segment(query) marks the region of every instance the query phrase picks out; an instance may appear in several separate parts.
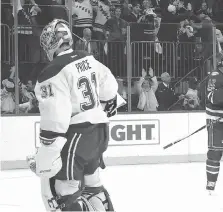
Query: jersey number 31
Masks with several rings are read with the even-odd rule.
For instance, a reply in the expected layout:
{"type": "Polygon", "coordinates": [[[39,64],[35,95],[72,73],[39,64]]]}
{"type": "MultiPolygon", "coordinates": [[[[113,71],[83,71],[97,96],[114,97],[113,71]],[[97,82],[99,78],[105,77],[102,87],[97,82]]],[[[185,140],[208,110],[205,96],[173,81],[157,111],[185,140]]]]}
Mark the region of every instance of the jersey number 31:
{"type": "Polygon", "coordinates": [[[89,77],[84,76],[80,78],[79,79],[77,85],[78,83],[78,89],[81,89],[82,91],[83,96],[86,101],[81,103],[80,102],[80,107],[82,111],[84,111],[92,109],[97,105],[99,104],[99,100],[97,90],[97,86],[96,75],[94,71],[91,75],[91,79],[87,78],[89,77]]]}

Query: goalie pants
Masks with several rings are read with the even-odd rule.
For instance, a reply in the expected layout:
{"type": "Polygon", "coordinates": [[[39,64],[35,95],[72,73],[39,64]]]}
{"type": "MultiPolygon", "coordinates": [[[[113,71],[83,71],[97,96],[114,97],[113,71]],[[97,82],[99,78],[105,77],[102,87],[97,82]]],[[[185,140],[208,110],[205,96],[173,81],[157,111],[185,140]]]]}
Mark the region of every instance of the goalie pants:
{"type": "MultiPolygon", "coordinates": [[[[47,180],[42,180],[42,193],[43,199],[46,209],[53,210],[59,207],[64,211],[68,210],[73,211],[82,211],[80,204],[75,200],[80,200],[83,189],[83,185],[99,188],[102,186],[99,175],[99,167],[105,168],[102,156],[104,151],[107,149],[108,145],[109,135],[108,124],[103,123],[97,124],[92,124],[87,122],[70,126],[66,135],[67,141],[63,148],[61,152],[62,163],[62,167],[60,171],[52,178],[47,180]],[[59,195],[60,199],[56,200],[59,195]]],[[[99,201],[94,207],[99,208],[104,208],[103,204],[99,201]]],[[[105,210],[100,209],[101,212],[105,210]]],[[[104,195],[104,193],[99,195],[104,195]]],[[[93,201],[94,199],[90,200],[93,201]]]]}
{"type": "Polygon", "coordinates": [[[96,169],[100,167],[105,169],[104,163],[102,158],[103,152],[108,148],[109,133],[108,124],[104,123],[97,124],[93,124],[86,122],[88,123],[83,123],[70,126],[67,135],[67,141],[61,152],[62,164],[62,169],[55,175],[54,179],[63,180],[75,180],[82,181],[84,175],[90,175],[94,173],[96,169]]]}

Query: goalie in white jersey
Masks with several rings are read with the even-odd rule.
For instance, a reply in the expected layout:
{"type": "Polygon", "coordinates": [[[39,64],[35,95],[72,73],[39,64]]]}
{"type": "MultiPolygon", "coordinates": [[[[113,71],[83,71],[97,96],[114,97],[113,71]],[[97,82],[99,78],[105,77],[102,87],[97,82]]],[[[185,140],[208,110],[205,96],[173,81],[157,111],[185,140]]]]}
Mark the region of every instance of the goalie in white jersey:
{"type": "Polygon", "coordinates": [[[72,50],[72,46],[73,42],[71,33],[66,22],[62,20],[55,19],[44,28],[40,40],[41,44],[48,57],[51,62],[40,74],[35,89],[35,93],[38,100],[41,118],[40,126],[41,130],[40,134],[41,146],[38,150],[35,157],[36,163],[36,174],[41,177],[43,200],[47,210],[76,211],[112,211],[114,210],[107,192],[100,181],[99,174],[99,167],[104,168],[102,156],[108,145],[108,117],[116,114],[116,100],[118,88],[116,80],[108,68],[83,51],[76,51],[72,50]],[[105,103],[105,111],[102,107],[101,102],[105,103]]]}

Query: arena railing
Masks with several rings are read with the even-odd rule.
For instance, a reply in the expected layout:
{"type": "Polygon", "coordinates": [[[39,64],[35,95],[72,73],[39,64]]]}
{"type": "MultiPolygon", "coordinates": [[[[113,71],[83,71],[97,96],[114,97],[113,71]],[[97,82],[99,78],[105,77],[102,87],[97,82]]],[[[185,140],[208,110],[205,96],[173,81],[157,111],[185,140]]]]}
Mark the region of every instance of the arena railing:
{"type": "Polygon", "coordinates": [[[10,27],[6,24],[1,24],[1,60],[3,63],[10,64],[11,58],[10,52],[11,48],[10,42],[11,38],[11,32],[10,27]]]}
{"type": "MultiPolygon", "coordinates": [[[[95,41],[91,41],[92,45],[94,42],[96,49],[92,49],[92,54],[101,62],[110,68],[112,72],[116,77],[119,84],[119,93],[127,100],[129,100],[127,105],[120,110],[124,112],[129,112],[136,111],[136,105],[137,97],[135,91],[135,85],[141,75],[142,68],[149,69],[147,68],[152,67],[155,75],[159,78],[163,72],[168,72],[172,76],[174,80],[179,80],[175,85],[176,91],[181,86],[180,92],[186,93],[184,92],[188,86],[180,83],[187,81],[189,77],[195,76],[202,80],[204,75],[205,77],[204,70],[202,67],[202,61],[198,61],[200,62],[198,66],[191,70],[185,67],[183,68],[184,72],[181,73],[182,66],[178,66],[177,60],[178,56],[176,49],[176,43],[166,42],[135,42],[131,43],[131,57],[128,56],[127,51],[127,47],[126,42],[111,42],[95,41]],[[154,47],[157,44],[166,47],[166,54],[162,54],[157,56],[154,47]],[[127,70],[127,66],[131,68],[127,70]],[[181,85],[177,87],[177,83],[181,85]],[[129,98],[130,93],[131,93],[131,97],[129,98]],[[131,73],[128,71],[131,70],[131,73]],[[131,77],[128,76],[131,74],[131,77]]],[[[23,82],[27,80],[27,73],[30,73],[32,68],[35,72],[39,72],[42,67],[47,63],[47,61],[41,49],[39,47],[39,55],[41,55],[40,59],[37,63],[30,60],[30,49],[24,46],[23,51],[25,48],[25,56],[23,60],[19,60],[19,69],[20,76],[24,76],[25,78],[20,77],[20,80],[23,82]]],[[[195,44],[185,43],[184,46],[190,46],[195,44]]],[[[19,59],[20,57],[19,53],[18,55],[19,59]]],[[[183,46],[183,43],[180,44],[183,46]]],[[[81,50],[85,50],[84,48],[81,50]]],[[[34,50],[38,51],[37,49],[34,50]]]]}
{"type": "MultiPolygon", "coordinates": [[[[194,49],[196,49],[196,43],[175,42],[157,41],[132,41],[130,31],[131,33],[130,25],[127,28],[127,37],[126,41],[111,41],[107,42],[103,41],[91,41],[96,43],[98,48],[93,54],[98,60],[108,66],[116,77],[119,84],[119,91],[127,101],[129,103],[123,108],[120,110],[131,112],[136,110],[133,102],[138,100],[134,90],[135,83],[141,75],[141,67],[148,69],[150,65],[154,70],[155,75],[159,78],[162,72],[169,72],[176,82],[181,78],[188,74],[192,70],[195,70],[191,72],[196,76],[200,73],[199,69],[204,61],[199,59],[195,61],[193,59],[194,53],[194,49]],[[185,61],[185,57],[192,62],[188,64],[185,61]]],[[[24,55],[24,59],[19,59],[20,57],[18,48],[13,48],[19,46],[18,25],[16,15],[14,23],[15,27],[12,28],[4,27],[11,32],[10,34],[11,42],[8,43],[10,51],[5,58],[6,58],[4,62],[10,61],[11,65],[15,63],[16,69],[16,75],[15,77],[17,81],[16,85],[16,114],[21,114],[19,111],[19,88],[18,84],[19,80],[19,76],[22,72],[27,73],[32,69],[37,69],[37,73],[47,61],[40,47],[38,46],[38,50],[33,51],[38,53],[40,57],[39,61],[32,61],[29,56],[33,56],[29,48],[25,48],[24,55]],[[21,69],[27,69],[25,71],[21,69]]],[[[33,43],[37,44],[40,42],[35,42],[33,43]]],[[[24,43],[26,47],[28,43],[24,43]]],[[[43,27],[38,26],[39,28],[43,27]]]]}

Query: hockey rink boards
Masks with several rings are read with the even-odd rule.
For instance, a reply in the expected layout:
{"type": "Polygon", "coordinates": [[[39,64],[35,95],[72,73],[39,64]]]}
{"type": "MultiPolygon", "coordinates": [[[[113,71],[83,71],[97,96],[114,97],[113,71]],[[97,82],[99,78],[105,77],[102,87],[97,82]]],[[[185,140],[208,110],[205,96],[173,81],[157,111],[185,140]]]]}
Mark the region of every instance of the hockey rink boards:
{"type": "MultiPolygon", "coordinates": [[[[140,211],[151,212],[223,212],[223,176],[220,171],[219,180],[216,187],[217,196],[210,196],[209,197],[205,189],[206,181],[205,162],[200,163],[186,163],[164,164],[112,166],[109,166],[101,172],[102,180],[105,186],[108,190],[111,196],[116,212],[138,212],[140,211]]],[[[22,211],[32,212],[36,211],[45,211],[43,205],[40,194],[39,180],[30,170],[22,170],[2,171],[0,177],[0,211],[8,212],[15,211],[15,212],[22,211]]]]}

